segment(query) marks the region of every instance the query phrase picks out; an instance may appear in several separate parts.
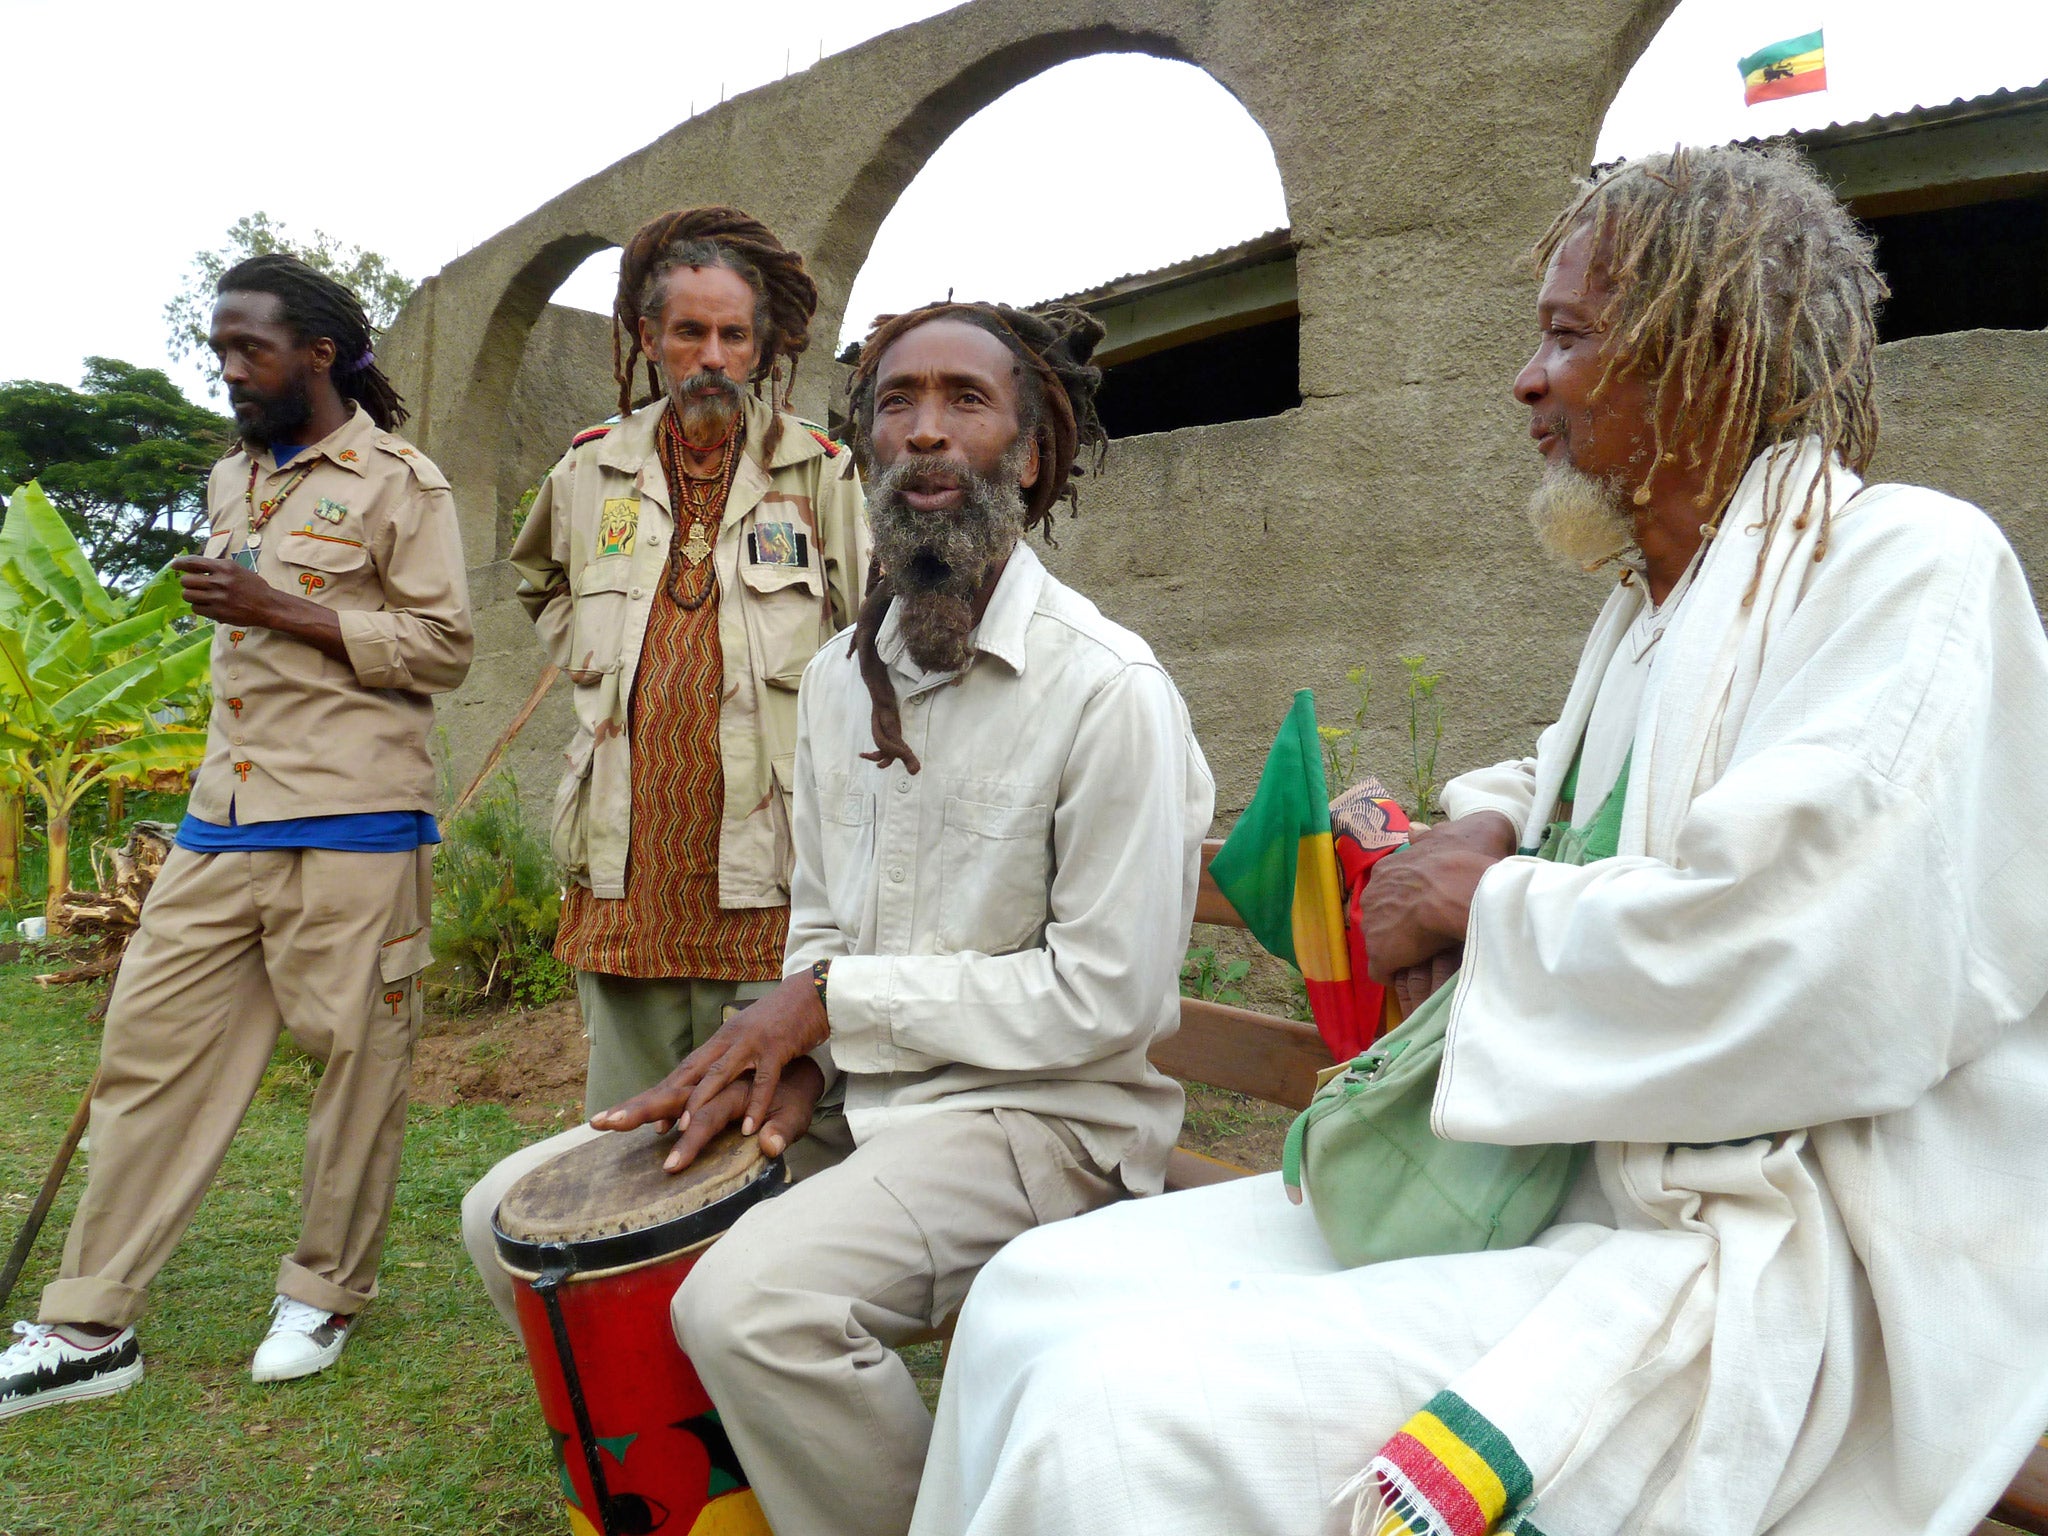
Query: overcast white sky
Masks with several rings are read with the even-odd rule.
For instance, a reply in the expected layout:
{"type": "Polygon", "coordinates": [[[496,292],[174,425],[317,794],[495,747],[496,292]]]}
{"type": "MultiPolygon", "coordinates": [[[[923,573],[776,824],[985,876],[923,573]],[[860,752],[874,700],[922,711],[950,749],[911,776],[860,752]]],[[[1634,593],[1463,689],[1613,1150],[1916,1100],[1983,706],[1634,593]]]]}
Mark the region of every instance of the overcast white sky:
{"type": "MultiPolygon", "coordinates": [[[[5,146],[0,152],[0,377],[77,381],[87,354],[164,367],[197,395],[201,374],[168,362],[162,311],[196,250],[216,245],[235,218],[261,208],[300,233],[318,229],[382,252],[412,277],[425,276],[570,184],[631,152],[696,109],[948,6],[920,0],[782,0],[612,8],[506,0],[487,9],[448,0],[362,0],[349,6],[250,6],[221,0],[0,0],[0,60],[8,64],[5,146]]],[[[1286,222],[1279,180],[1261,131],[1223,89],[1196,69],[1130,55],[1082,60],[1023,85],[968,124],[936,154],[883,227],[848,311],[854,323],[945,292],[1029,302],[1241,240],[1286,222]],[[1001,166],[1068,152],[1091,171],[1068,191],[1072,242],[1053,248],[1008,238],[1001,166]],[[913,244],[908,229],[943,232],[913,244]]],[[[2012,0],[1685,0],[1617,97],[1599,145],[1601,158],[1843,121],[2048,78],[2048,2],[2012,0]],[[1742,54],[1818,27],[1826,29],[1830,90],[1745,109],[1735,62],[1742,54]]],[[[610,289],[602,258],[558,297],[605,309],[610,289]]]]}

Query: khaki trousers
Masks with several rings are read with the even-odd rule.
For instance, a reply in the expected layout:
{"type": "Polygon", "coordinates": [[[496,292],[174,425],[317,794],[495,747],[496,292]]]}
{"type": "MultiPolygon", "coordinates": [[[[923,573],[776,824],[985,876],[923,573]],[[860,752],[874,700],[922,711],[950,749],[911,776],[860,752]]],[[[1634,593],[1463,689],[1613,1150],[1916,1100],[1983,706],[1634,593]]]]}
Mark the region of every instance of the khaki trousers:
{"type": "Polygon", "coordinates": [[[173,849],[150,894],[114,985],[103,1038],[100,1082],[91,1104],[89,1178],[65,1246],[60,1278],[42,1293],[41,1321],[125,1327],[143,1312],[146,1288],[175,1247],[217,1169],[273,1054],[280,1026],[325,1066],[311,1106],[301,1185],[300,1239],[278,1271],[277,1292],[333,1313],[354,1314],[372,1298],[399,1165],[411,1061],[421,1010],[419,974],[427,962],[431,848],[396,854],[277,849],[209,855],[173,849]]]}
{"type": "MultiPolygon", "coordinates": [[[[586,1116],[610,1108],[660,1082],[684,1057],[707,1041],[734,1009],[771,992],[777,983],[630,978],[580,971],[577,976],[578,997],[591,1047],[585,1097],[586,1116]]],[[[513,1284],[498,1262],[491,1221],[504,1195],[523,1174],[603,1132],[580,1125],[512,1153],[495,1165],[466,1193],[461,1206],[461,1237],[491,1301],[508,1327],[517,1331],[513,1284]]]]}
{"type": "Polygon", "coordinates": [[[892,1347],[926,1336],[956,1311],[980,1268],[1018,1232],[1107,1204],[1121,1192],[1085,1155],[1064,1124],[1023,1111],[935,1112],[881,1132],[779,1196],[747,1212],[692,1270],[671,1305],[676,1334],[709,1392],[776,1536],[899,1536],[910,1526],[932,1421],[909,1370],[892,1347]]]}
{"type": "Polygon", "coordinates": [[[584,1114],[597,1114],[657,1084],[689,1054],[709,1040],[733,1010],[770,993],[778,983],[656,978],[629,978],[590,972],[577,972],[578,998],[589,1041],[584,1114]]]}

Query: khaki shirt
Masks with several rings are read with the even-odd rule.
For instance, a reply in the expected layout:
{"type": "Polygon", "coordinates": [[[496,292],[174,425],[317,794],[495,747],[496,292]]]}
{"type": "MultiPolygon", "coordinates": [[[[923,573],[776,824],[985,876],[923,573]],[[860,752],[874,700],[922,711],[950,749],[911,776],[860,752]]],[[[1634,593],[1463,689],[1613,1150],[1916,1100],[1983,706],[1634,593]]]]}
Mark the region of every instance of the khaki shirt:
{"type": "MultiPolygon", "coordinates": [[[[361,812],[437,809],[436,775],[428,744],[434,716],[430,695],[455,688],[466,676],[474,649],[458,516],[447,482],[433,463],[352,404],[350,418],[325,439],[300,451],[281,471],[268,449],[256,455],[255,498],[260,504],[303,466],[313,466],[261,529],[255,569],[269,584],[338,612],[348,664],[282,631],[217,625],[211,659],[212,702],[206,755],[189,801],[190,812],[204,821],[244,823],[361,812]]],[[[209,558],[234,554],[248,545],[251,453],[246,447],[215,465],[208,484],[209,558]]]]}
{"type": "Polygon", "coordinates": [[[829,1040],[820,1063],[846,1074],[845,1111],[857,1142],[909,1119],[947,1110],[1013,1108],[1064,1119],[1093,1158],[1135,1193],[1156,1193],[1182,1120],[1183,1090],[1149,1063],[1150,1046],[1179,1027],[1179,978],[1193,919],[1201,843],[1213,815],[1214,785],[1179,693],[1146,644],[1050,575],[1028,545],[1013,552],[973,638],[977,653],[964,673],[924,674],[907,655],[893,606],[877,637],[902,705],[903,733],[922,770],[872,764],[869,695],[842,642],[813,661],[802,688],[795,816],[797,858],[785,976],[829,957],[829,1040]]]}
{"type": "MultiPolygon", "coordinates": [[[[863,494],[849,451],[827,445],[796,417],[785,415],[773,463],[763,464],[760,445],[772,417],[766,404],[745,400],[745,444],[713,549],[719,592],[718,628],[724,676],[719,728],[724,791],[718,847],[719,901],[724,908],[785,905],[790,869],[789,801],[796,749],[798,684],[812,655],[857,614],[870,553],[863,494]]],[[[603,898],[623,899],[631,804],[631,764],[628,713],[653,596],[665,570],[676,525],[656,444],[665,401],[656,401],[596,437],[585,433],[544,480],[510,557],[521,579],[518,596],[534,619],[550,659],[571,676],[577,724],[554,805],[550,842],[563,872],[603,898]]]]}

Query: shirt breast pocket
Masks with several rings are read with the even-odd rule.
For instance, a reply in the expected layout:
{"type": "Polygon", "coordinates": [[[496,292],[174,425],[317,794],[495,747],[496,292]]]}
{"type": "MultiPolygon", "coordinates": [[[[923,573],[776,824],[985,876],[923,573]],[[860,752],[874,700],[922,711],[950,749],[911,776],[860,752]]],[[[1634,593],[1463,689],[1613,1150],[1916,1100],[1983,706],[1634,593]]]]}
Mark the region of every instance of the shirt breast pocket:
{"type": "Polygon", "coordinates": [[[369,552],[363,539],[352,532],[292,529],[279,542],[278,551],[288,582],[300,589],[302,595],[317,599],[319,594],[353,582],[369,564],[369,552]]]}
{"type": "Polygon", "coordinates": [[[818,803],[821,849],[821,873],[827,901],[836,927],[849,936],[861,932],[874,866],[875,798],[872,792],[851,788],[829,790],[821,783],[818,803]]]}
{"type": "Polygon", "coordinates": [[[749,558],[743,549],[739,570],[746,592],[750,639],[757,648],[758,674],[766,684],[794,691],[799,687],[803,671],[826,637],[823,575],[814,563],[806,566],[763,564],[749,558]]]}
{"type": "Polygon", "coordinates": [[[950,796],[944,802],[940,842],[937,934],[942,951],[1004,954],[1035,946],[1043,932],[1049,909],[1051,807],[1044,805],[1000,805],[950,796]]]}
{"type": "Polygon", "coordinates": [[[619,668],[628,605],[630,557],[622,555],[592,562],[579,573],[573,598],[569,671],[573,674],[613,672],[619,668]]]}

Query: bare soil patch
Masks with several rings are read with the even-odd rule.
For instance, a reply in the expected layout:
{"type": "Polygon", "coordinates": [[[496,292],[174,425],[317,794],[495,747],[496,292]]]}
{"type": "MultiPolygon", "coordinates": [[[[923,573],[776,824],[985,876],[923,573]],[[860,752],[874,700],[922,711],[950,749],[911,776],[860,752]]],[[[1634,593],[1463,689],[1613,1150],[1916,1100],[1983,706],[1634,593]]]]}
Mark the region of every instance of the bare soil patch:
{"type": "Polygon", "coordinates": [[[587,1057],[587,1043],[577,1002],[573,997],[533,1010],[506,1009],[428,1016],[415,1055],[411,1097],[414,1103],[437,1106],[482,1103],[500,1103],[523,1126],[553,1125],[580,1118],[587,1057]]]}

